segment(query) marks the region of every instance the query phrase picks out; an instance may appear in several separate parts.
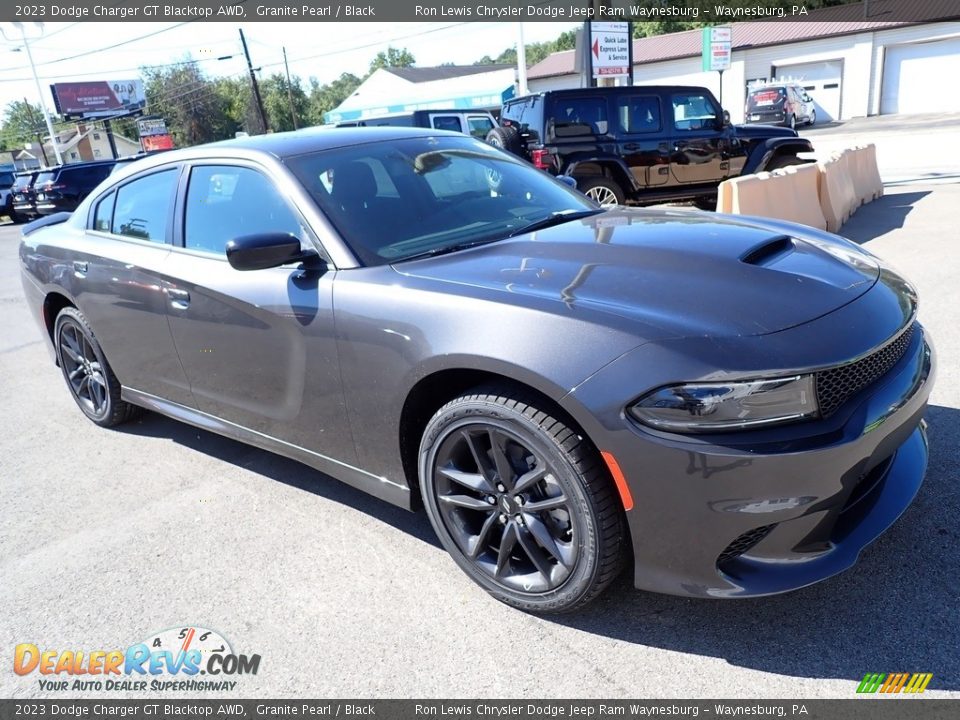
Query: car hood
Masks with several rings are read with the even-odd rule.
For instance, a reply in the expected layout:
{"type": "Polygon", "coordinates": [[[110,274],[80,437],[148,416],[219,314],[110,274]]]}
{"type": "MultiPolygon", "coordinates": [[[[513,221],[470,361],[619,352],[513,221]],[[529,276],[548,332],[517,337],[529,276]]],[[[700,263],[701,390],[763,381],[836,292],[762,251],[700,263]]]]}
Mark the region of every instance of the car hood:
{"type": "Polygon", "coordinates": [[[395,270],[412,278],[446,285],[445,291],[534,307],[610,325],[650,339],[696,335],[727,336],[763,335],[809,322],[854,301],[872,287],[880,274],[876,259],[853,245],[811,229],[801,236],[802,226],[767,224],[697,212],[615,209],[581,220],[448,255],[397,264],[395,270]]]}

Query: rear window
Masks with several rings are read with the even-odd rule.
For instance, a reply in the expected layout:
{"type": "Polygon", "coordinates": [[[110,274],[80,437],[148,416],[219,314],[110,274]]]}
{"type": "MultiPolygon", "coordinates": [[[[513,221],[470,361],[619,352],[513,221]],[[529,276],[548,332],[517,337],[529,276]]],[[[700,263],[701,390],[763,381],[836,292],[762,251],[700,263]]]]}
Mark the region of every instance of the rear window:
{"type": "Polygon", "coordinates": [[[50,172],[43,172],[39,173],[36,179],[35,184],[39,186],[43,185],[47,183],[55,181],[57,177],[57,171],[52,171],[50,172]]]}
{"type": "Polygon", "coordinates": [[[748,98],[748,105],[750,108],[774,106],[782,103],[786,96],[786,88],[769,88],[752,91],[748,98]]]}
{"type": "Polygon", "coordinates": [[[22,190],[29,188],[32,182],[33,175],[20,175],[22,176],[17,176],[13,184],[13,188],[22,190]]]}
{"type": "Polygon", "coordinates": [[[0,188],[4,187],[8,187],[12,185],[14,178],[12,173],[0,173],[0,188]]]}

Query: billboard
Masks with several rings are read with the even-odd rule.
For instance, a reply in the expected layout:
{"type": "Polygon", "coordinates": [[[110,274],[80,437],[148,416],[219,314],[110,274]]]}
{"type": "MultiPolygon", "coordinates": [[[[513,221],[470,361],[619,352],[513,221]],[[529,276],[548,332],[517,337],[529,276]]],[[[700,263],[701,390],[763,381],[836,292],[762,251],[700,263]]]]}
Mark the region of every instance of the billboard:
{"type": "Polygon", "coordinates": [[[163,118],[153,116],[139,119],[137,124],[140,138],[141,148],[147,152],[170,149],[174,147],[173,140],[167,128],[163,118]]]}
{"type": "Polygon", "coordinates": [[[134,113],[143,109],[146,103],[144,89],[142,81],[129,79],[82,82],[58,83],[50,85],[57,112],[69,119],[103,118],[128,113],[134,113]]]}

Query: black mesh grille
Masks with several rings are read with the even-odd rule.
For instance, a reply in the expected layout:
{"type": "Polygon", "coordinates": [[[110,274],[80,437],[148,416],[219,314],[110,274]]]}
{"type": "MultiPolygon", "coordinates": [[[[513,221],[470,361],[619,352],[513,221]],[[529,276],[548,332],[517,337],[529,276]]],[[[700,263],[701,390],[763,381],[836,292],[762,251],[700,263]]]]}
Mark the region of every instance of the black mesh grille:
{"type": "Polygon", "coordinates": [[[846,400],[884,375],[902,358],[912,339],[915,325],[910,325],[897,339],[871,354],[853,363],[819,372],[815,375],[817,401],[822,416],[827,417],[837,410],[846,400]]]}
{"type": "Polygon", "coordinates": [[[735,539],[718,557],[717,564],[719,566],[743,554],[762,540],[776,527],[776,523],[769,525],[755,528],[744,533],[735,539]]]}

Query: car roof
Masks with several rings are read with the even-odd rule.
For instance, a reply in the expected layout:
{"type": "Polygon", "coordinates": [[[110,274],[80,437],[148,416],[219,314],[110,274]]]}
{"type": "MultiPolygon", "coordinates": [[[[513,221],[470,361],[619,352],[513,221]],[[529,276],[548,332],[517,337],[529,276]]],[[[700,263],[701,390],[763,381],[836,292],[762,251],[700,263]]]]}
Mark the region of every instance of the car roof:
{"type": "MultiPolygon", "coordinates": [[[[301,130],[244,137],[193,147],[190,151],[200,151],[208,149],[227,149],[252,150],[269,153],[279,158],[371,142],[399,140],[409,138],[439,136],[462,138],[462,133],[423,128],[416,128],[389,126],[373,127],[349,127],[337,128],[336,133],[318,126],[301,130]]],[[[163,155],[169,160],[183,151],[171,151],[163,155]]]]}
{"type": "Polygon", "coordinates": [[[597,87],[583,88],[568,88],[543,91],[509,99],[503,104],[509,104],[547,95],[565,95],[602,94],[634,93],[641,92],[653,93],[668,92],[685,92],[696,91],[701,92],[710,89],[697,85],[634,85],[630,86],[597,87]]]}

